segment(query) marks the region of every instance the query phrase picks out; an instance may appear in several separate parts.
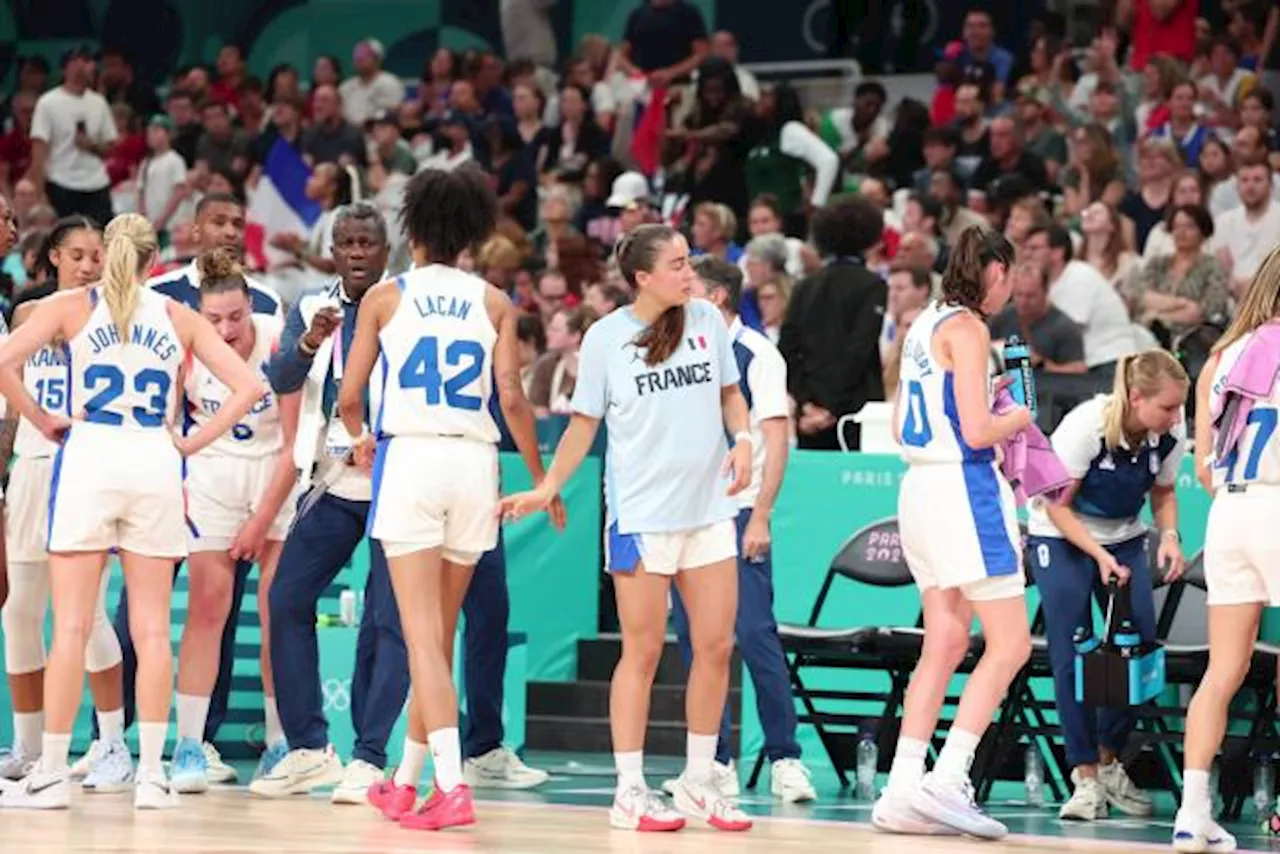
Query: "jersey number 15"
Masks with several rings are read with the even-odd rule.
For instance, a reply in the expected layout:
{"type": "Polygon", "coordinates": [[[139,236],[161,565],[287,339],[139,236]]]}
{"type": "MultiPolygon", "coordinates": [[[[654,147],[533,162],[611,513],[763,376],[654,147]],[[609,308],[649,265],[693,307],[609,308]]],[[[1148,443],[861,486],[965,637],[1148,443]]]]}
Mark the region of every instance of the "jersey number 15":
{"type": "Polygon", "coordinates": [[[399,384],[402,389],[423,388],[427,406],[438,406],[443,401],[448,407],[470,411],[480,411],[483,402],[478,395],[468,394],[469,387],[480,377],[486,352],[480,342],[472,340],[453,340],[443,351],[446,366],[462,368],[446,379],[440,369],[440,342],[435,336],[420,338],[399,370],[398,377],[399,384]]]}

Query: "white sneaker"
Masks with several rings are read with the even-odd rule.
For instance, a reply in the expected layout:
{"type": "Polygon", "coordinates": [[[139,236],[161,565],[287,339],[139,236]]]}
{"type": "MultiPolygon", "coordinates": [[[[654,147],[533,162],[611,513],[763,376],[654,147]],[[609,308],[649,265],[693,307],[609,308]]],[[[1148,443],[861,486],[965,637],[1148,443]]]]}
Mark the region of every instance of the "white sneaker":
{"type": "Polygon", "coordinates": [[[72,780],[83,780],[88,776],[93,765],[106,750],[106,745],[100,740],[93,740],[89,748],[70,768],[70,776],[72,780]]]}
{"type": "Polygon", "coordinates": [[[644,785],[633,785],[626,788],[619,788],[615,795],[615,799],[610,811],[610,824],[613,828],[643,832],[664,832],[677,831],[685,827],[685,820],[679,813],[667,806],[661,798],[644,785]]]}
{"type": "Polygon", "coordinates": [[[130,790],[134,785],[134,772],[131,754],[124,741],[117,739],[110,742],[95,742],[87,757],[92,756],[89,773],[83,779],[81,784],[84,791],[99,794],[116,794],[130,790]]]}
{"type": "Polygon", "coordinates": [[[1090,821],[1107,818],[1108,814],[1107,798],[1099,779],[1081,776],[1074,769],[1070,776],[1075,788],[1070,798],[1060,809],[1059,818],[1063,820],[1090,821]]]}
{"type": "Polygon", "coordinates": [[[872,814],[872,824],[877,830],[890,833],[916,835],[956,835],[957,831],[947,825],[920,814],[912,807],[912,792],[901,793],[887,787],[874,804],[872,814]]]}
{"type": "Polygon", "coordinates": [[[0,751],[0,779],[14,781],[18,781],[29,775],[33,770],[40,757],[27,755],[18,746],[12,750],[0,751]]]}
{"type": "MultiPolygon", "coordinates": [[[[740,784],[737,773],[735,762],[731,760],[726,765],[716,761],[713,765],[713,779],[722,796],[735,802],[740,796],[740,784]]],[[[677,787],[677,778],[671,778],[663,781],[662,788],[667,794],[674,795],[677,787]]]]}
{"type": "Polygon", "coordinates": [[[925,774],[918,790],[913,795],[912,806],[920,818],[937,820],[951,827],[960,833],[990,839],[1000,839],[1008,834],[1007,827],[1000,822],[986,815],[977,804],[972,783],[967,777],[959,780],[944,779],[933,773],[925,774]]]}
{"type": "Polygon", "coordinates": [[[1172,843],[1174,850],[1186,854],[1225,854],[1236,851],[1237,846],[1236,839],[1219,825],[1207,814],[1194,814],[1181,808],[1177,813],[1172,843]]]}
{"type": "Polygon", "coordinates": [[[280,798],[292,795],[309,793],[315,789],[337,785],[342,782],[344,775],[343,765],[330,746],[322,750],[300,749],[290,751],[270,773],[252,782],[249,789],[252,794],[268,798],[280,798]]]}
{"type": "Polygon", "coordinates": [[[165,810],[177,808],[180,804],[177,793],[172,790],[168,780],[162,771],[152,770],[138,772],[134,793],[135,797],[134,804],[135,810],[165,810]]]}
{"type": "Polygon", "coordinates": [[[368,790],[384,779],[384,771],[364,760],[354,759],[346,768],[341,781],[333,790],[330,801],[334,804],[355,805],[364,805],[368,803],[367,798],[368,790]]]}
{"type": "Polygon", "coordinates": [[[500,746],[481,756],[466,760],[463,773],[466,784],[474,789],[486,788],[520,790],[535,788],[550,779],[546,771],[528,767],[513,750],[505,746],[500,746]]]}
{"type": "Polygon", "coordinates": [[[1098,766],[1098,780],[1101,785],[1106,801],[1127,815],[1138,817],[1151,817],[1154,812],[1154,805],[1150,796],[1139,788],[1128,775],[1122,764],[1118,761],[1098,766]]]}
{"type": "Polygon", "coordinates": [[[714,775],[703,780],[692,778],[686,770],[675,782],[674,803],[677,809],[686,816],[703,821],[717,830],[735,832],[749,830],[752,825],[751,819],[730,800],[721,793],[714,775]]]}
{"type": "Polygon", "coordinates": [[[816,800],[816,791],[811,781],[811,772],[798,758],[786,758],[773,761],[771,769],[771,792],[774,797],[779,799],[784,803],[806,802],[816,800]]]}
{"type": "Polygon", "coordinates": [[[50,810],[66,809],[70,806],[71,786],[68,770],[49,772],[36,768],[22,780],[0,792],[0,809],[50,810]]]}
{"type": "Polygon", "coordinates": [[[232,767],[224,762],[217,748],[211,742],[203,742],[202,747],[207,765],[206,778],[209,783],[222,784],[232,784],[238,781],[238,772],[232,767]]]}

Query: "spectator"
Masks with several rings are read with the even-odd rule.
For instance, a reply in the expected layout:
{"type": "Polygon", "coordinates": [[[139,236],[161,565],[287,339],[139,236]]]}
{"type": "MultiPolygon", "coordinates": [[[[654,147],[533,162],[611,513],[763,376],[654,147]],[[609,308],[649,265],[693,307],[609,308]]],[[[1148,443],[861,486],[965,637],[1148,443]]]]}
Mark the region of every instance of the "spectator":
{"type": "Polygon", "coordinates": [[[367,163],[367,150],[362,132],[343,118],[340,97],[335,87],[325,84],[314,88],[312,94],[312,124],[302,132],[301,147],[314,166],[326,163],[364,167],[367,163]]]}
{"type": "Polygon", "coordinates": [[[737,221],[732,211],[725,205],[712,202],[704,202],[697,205],[694,211],[691,243],[693,250],[691,254],[696,256],[706,254],[721,258],[732,263],[737,263],[741,260],[743,253],[742,247],[733,241],[737,230],[737,221]]]}
{"type": "Polygon", "coordinates": [[[941,207],[942,213],[938,225],[948,246],[954,246],[965,229],[975,226],[985,225],[984,220],[976,213],[963,206],[961,195],[962,182],[957,173],[951,170],[935,170],[930,177],[928,193],[936,199],[941,207]]]}
{"type": "Polygon", "coordinates": [[[128,104],[124,102],[118,102],[110,106],[117,131],[117,140],[106,156],[106,164],[110,181],[113,188],[134,178],[148,151],[145,129],[128,104]]]}
{"type": "Polygon", "coordinates": [[[70,50],[63,58],[63,79],[61,85],[41,95],[34,108],[31,128],[32,154],[27,176],[38,189],[43,191],[60,217],[81,213],[103,224],[113,216],[109,179],[104,159],[117,137],[114,119],[104,98],[89,88],[95,69],[94,55],[85,47],[70,50]]]}
{"type": "Polygon", "coordinates": [[[211,82],[208,70],[202,65],[196,64],[184,69],[180,69],[176,76],[175,88],[183,89],[191,93],[193,104],[197,110],[207,100],[211,97],[211,82]]]}
{"type": "Polygon", "coordinates": [[[739,88],[744,97],[752,101],[758,101],[762,93],[760,85],[754,74],[740,63],[739,54],[739,44],[736,36],[731,32],[724,30],[719,30],[712,34],[710,41],[710,55],[718,57],[726,61],[732,66],[739,81],[739,88]]]}
{"type": "Polygon", "coordinates": [[[13,183],[25,176],[31,164],[32,144],[30,134],[38,93],[20,90],[13,95],[10,102],[12,113],[12,127],[0,137],[0,189],[7,197],[12,195],[13,183]]]}
{"type": "Polygon", "coordinates": [[[757,102],[752,132],[752,146],[747,155],[745,172],[748,196],[754,200],[765,194],[772,195],[783,212],[782,221],[785,232],[793,237],[807,234],[807,210],[819,208],[826,204],[839,170],[839,160],[835,152],[805,125],[799,97],[794,88],[784,83],[766,89],[757,102]],[[812,188],[806,200],[803,192],[812,172],[812,188]]]}
{"type": "Polygon", "coordinates": [[[551,246],[562,237],[577,232],[573,225],[573,210],[569,192],[564,186],[553,186],[546,193],[541,206],[540,225],[530,236],[534,254],[538,256],[545,256],[551,246]]]}
{"type": "Polygon", "coordinates": [[[547,351],[534,366],[529,399],[538,418],[553,414],[570,414],[570,405],[578,373],[578,358],[583,335],[597,318],[593,310],[585,306],[569,309],[556,309],[546,326],[547,351]]]}
{"type": "Polygon", "coordinates": [[[1084,374],[1088,370],[1084,355],[1084,345],[1080,329],[1074,321],[1050,302],[1048,272],[1044,266],[1031,262],[1021,262],[1010,271],[1012,290],[1012,302],[989,321],[993,345],[1001,345],[1015,334],[1029,346],[1033,368],[1047,373],[1084,374]]]}
{"type": "Polygon", "coordinates": [[[4,122],[4,129],[7,130],[13,114],[13,97],[19,92],[29,92],[38,98],[47,88],[50,69],[47,61],[39,55],[17,57],[17,85],[14,90],[0,105],[0,117],[4,122]]]}
{"type": "Polygon", "coordinates": [[[1116,59],[1117,43],[1114,33],[1106,30],[1095,39],[1089,53],[1091,66],[1095,69],[1078,83],[1069,100],[1060,81],[1066,73],[1070,55],[1064,51],[1055,60],[1054,82],[1050,90],[1052,108],[1072,129],[1098,123],[1104,128],[1119,151],[1126,153],[1138,138],[1140,125],[1137,119],[1137,105],[1131,96],[1116,59]]]}
{"type": "MultiPolygon", "coordinates": [[[[1201,148],[1197,164],[1198,170],[1205,185],[1214,191],[1221,184],[1232,179],[1234,175],[1233,155],[1224,142],[1215,136],[1207,139],[1201,148]]],[[[1245,134],[1247,141],[1252,135],[1252,130],[1245,134]]],[[[1251,147],[1250,143],[1246,142],[1241,148],[1251,147]]]]}
{"type": "Polygon", "coordinates": [[[1200,105],[1212,124],[1233,129],[1239,125],[1238,111],[1244,97],[1251,91],[1257,80],[1253,73],[1240,67],[1240,45],[1228,36],[1214,39],[1210,53],[1210,73],[1200,78],[1197,82],[1200,105]]]}
{"type": "Polygon", "coordinates": [[[956,171],[967,182],[985,158],[990,156],[988,128],[986,116],[988,101],[981,88],[974,83],[963,83],[956,90],[956,128],[961,132],[956,161],[956,171]]]}
{"type": "MultiPolygon", "coordinates": [[[[865,254],[880,242],[883,219],[881,211],[857,196],[837,199],[814,215],[813,237],[826,266],[798,284],[790,300],[778,344],[788,366],[788,387],[797,407],[798,446],[803,449],[834,450],[841,448],[836,426],[843,416],[859,411],[866,402],[885,398],[878,343],[887,297],[885,283],[865,266],[865,254]]],[[[860,448],[860,430],[857,425],[847,425],[845,436],[848,448],[860,448]]]]}
{"type": "Polygon", "coordinates": [[[1014,201],[1009,208],[1009,214],[1005,222],[1003,233],[1005,237],[1014,247],[1018,257],[1022,257],[1026,241],[1034,229],[1045,226],[1051,221],[1041,199],[1033,196],[1028,196],[1014,201]]]}
{"type": "Polygon", "coordinates": [[[181,156],[188,167],[194,166],[196,161],[196,151],[200,138],[204,132],[196,106],[195,96],[192,92],[182,89],[173,89],[166,99],[166,111],[174,126],[172,148],[181,156]]]}
{"type": "MultiPolygon", "coordinates": [[[[570,59],[566,69],[564,85],[574,85],[585,91],[590,93],[591,112],[600,128],[607,134],[611,134],[615,125],[619,104],[619,100],[610,81],[601,78],[592,62],[583,54],[570,59]]],[[[557,123],[560,118],[558,95],[547,106],[544,118],[549,124],[557,123]]]]}
{"type": "Polygon", "coordinates": [[[887,289],[886,309],[879,337],[879,346],[882,363],[888,364],[895,345],[900,346],[901,337],[904,333],[902,326],[903,315],[907,312],[919,311],[929,303],[934,289],[934,284],[929,267],[895,264],[891,269],[886,281],[887,289]]]}
{"type": "Polygon", "coordinates": [[[566,85],[560,92],[560,124],[551,129],[548,138],[544,170],[558,180],[576,183],[581,181],[589,161],[604,154],[608,148],[608,139],[604,132],[596,123],[590,109],[589,95],[586,90],[575,85],[566,85]]]}
{"type": "Polygon", "coordinates": [[[536,85],[529,83],[522,83],[513,87],[513,106],[516,122],[516,127],[525,146],[529,151],[534,161],[535,169],[541,174],[547,162],[552,144],[553,131],[542,123],[546,100],[541,91],[536,85]]]}
{"type": "MultiPolygon", "coordinates": [[[[616,241],[618,224],[616,213],[612,213],[607,203],[615,180],[623,173],[622,166],[610,158],[601,158],[591,162],[585,171],[582,186],[582,200],[575,217],[575,228],[598,245],[602,255],[610,251],[616,241]]],[[[644,176],[640,175],[641,193],[647,198],[648,186],[644,176]]]]}
{"type": "MultiPolygon", "coordinates": [[[[782,208],[776,197],[769,194],[763,194],[753,198],[748,214],[748,231],[752,238],[775,234],[782,235],[784,227],[782,208]]],[[[811,256],[813,252],[801,238],[787,236],[785,240],[787,251],[785,270],[787,274],[793,278],[798,278],[805,273],[806,261],[806,249],[811,256]]]]}
{"type": "MultiPolygon", "coordinates": [[[[503,291],[510,293],[515,275],[521,264],[520,254],[513,242],[502,235],[495,235],[483,244],[475,258],[475,272],[491,284],[503,291]]],[[[534,305],[531,293],[528,300],[516,299],[516,304],[526,310],[532,309],[534,305]]]]}
{"type": "Polygon", "coordinates": [[[1138,164],[1139,188],[1128,192],[1118,208],[1134,223],[1136,246],[1142,248],[1150,231],[1163,217],[1171,197],[1174,177],[1186,166],[1172,141],[1166,138],[1148,138],[1140,144],[1138,164]]]}
{"type": "MultiPolygon", "coordinates": [[[[764,284],[782,282],[789,291],[791,282],[786,269],[788,254],[787,240],[782,234],[771,233],[751,238],[745,247],[740,260],[740,265],[744,273],[744,299],[749,297],[753,299],[758,288],[764,284]]],[[[734,313],[743,314],[739,305],[734,313]]]]}
{"type": "Polygon", "coordinates": [[[1116,209],[1107,203],[1099,201],[1092,204],[1083,211],[1081,218],[1081,229],[1084,239],[1081,253],[1083,261],[1093,267],[1115,288],[1119,289],[1130,276],[1138,257],[1127,248],[1122,221],[1116,209]]]}
{"type": "Polygon", "coordinates": [[[457,56],[449,48],[439,47],[424,67],[419,83],[417,96],[424,116],[439,117],[449,108],[450,88],[460,72],[460,64],[457,56]]]}
{"type": "MultiPolygon", "coordinates": [[[[1255,127],[1242,127],[1236,134],[1233,142],[1231,160],[1235,166],[1246,163],[1268,162],[1269,156],[1263,135],[1255,127]]],[[[1216,217],[1229,210],[1239,207],[1242,202],[1234,172],[1211,189],[1209,209],[1212,215],[1216,217]]],[[[1280,181],[1273,175],[1271,181],[1271,193],[1273,198],[1280,200],[1280,181]]]]}
{"type": "Polygon", "coordinates": [[[955,167],[955,162],[960,140],[958,131],[954,126],[928,128],[922,139],[922,148],[925,165],[913,175],[912,187],[918,193],[928,193],[932,174],[936,170],[952,171],[955,167]]]}
{"type": "Polygon", "coordinates": [[[1147,65],[1150,58],[1163,54],[1187,62],[1192,60],[1195,48],[1195,25],[1200,0],[1124,0],[1117,4],[1119,24],[1129,26],[1131,37],[1131,67],[1140,73],[1147,65]]]}
{"type": "Polygon", "coordinates": [[[1153,137],[1170,139],[1174,142],[1186,165],[1194,167],[1198,162],[1200,150],[1206,140],[1214,133],[1211,129],[1197,121],[1195,111],[1197,95],[1196,84],[1188,79],[1174,84],[1168,103],[1168,120],[1155,129],[1152,134],[1153,137]]]}
{"type": "Polygon", "coordinates": [[[1050,184],[1056,184],[1060,170],[1067,162],[1067,146],[1065,137],[1051,122],[1050,104],[1051,100],[1048,90],[1040,86],[1030,86],[1020,85],[1017,106],[1017,116],[1021,122],[1025,149],[1044,163],[1050,184]]]}
{"type": "Polygon", "coordinates": [[[247,133],[233,126],[227,104],[215,99],[207,102],[201,112],[204,130],[197,142],[195,154],[196,163],[203,163],[207,172],[225,172],[242,178],[247,175],[250,164],[252,141],[247,133]]]}
{"type": "Polygon", "coordinates": [[[246,77],[245,57],[242,49],[236,44],[224,44],[219,51],[215,64],[218,78],[210,87],[211,100],[223,104],[230,113],[238,113],[240,109],[240,88],[246,77]]]}
{"type": "Polygon", "coordinates": [[[1216,216],[1213,229],[1215,254],[1230,276],[1230,292],[1236,300],[1241,300],[1264,257],[1280,242],[1280,204],[1273,196],[1273,177],[1269,166],[1265,161],[1243,162],[1237,166],[1235,179],[1242,205],[1216,216]]]}
{"type": "Polygon", "coordinates": [[[272,148],[278,140],[282,140],[302,156],[302,121],[304,102],[300,95],[280,94],[272,104],[270,124],[255,141],[251,149],[255,166],[261,166],[272,148]]]}
{"type": "Polygon", "coordinates": [[[876,139],[881,143],[871,147],[872,160],[882,158],[887,151],[887,141],[891,128],[883,112],[887,99],[887,93],[883,85],[875,81],[864,81],[856,87],[852,106],[833,108],[824,115],[818,132],[823,141],[840,155],[842,168],[845,174],[844,189],[856,189],[858,179],[866,172],[866,148],[876,139]]]}
{"type": "Polygon", "coordinates": [[[685,0],[647,0],[630,13],[625,24],[623,40],[617,51],[618,64],[625,74],[645,76],[654,88],[664,88],[674,83],[685,81],[707,56],[709,48],[705,23],[699,10],[685,0]]]}
{"type": "Polygon", "coordinates": [[[296,266],[306,273],[314,271],[308,278],[332,275],[336,269],[332,258],[334,217],[338,208],[351,203],[355,180],[350,169],[331,162],[317,164],[308,181],[305,190],[308,199],[320,205],[321,213],[307,237],[286,233],[276,234],[271,241],[272,247],[291,253],[294,257],[296,266]]]}
{"type": "Polygon", "coordinates": [[[337,57],[331,54],[322,54],[314,60],[309,90],[306,101],[306,115],[308,119],[315,118],[312,108],[315,94],[321,86],[331,86],[338,90],[343,81],[343,72],[341,62],[337,57]]]}
{"type": "MultiPolygon", "coordinates": [[[[1175,179],[1169,207],[1171,211],[1184,206],[1204,207],[1205,202],[1204,181],[1198,173],[1186,170],[1175,179]]],[[[1144,248],[1142,258],[1144,262],[1161,255],[1171,255],[1176,250],[1167,219],[1155,225],[1149,234],[1144,248]]],[[[1203,251],[1210,252],[1212,248],[1205,242],[1203,251]]]]}
{"type": "Polygon", "coordinates": [[[373,144],[375,162],[385,173],[411,176],[417,172],[418,164],[408,144],[403,140],[395,111],[388,111],[369,122],[369,129],[373,144]]]}
{"type": "Polygon", "coordinates": [[[483,52],[470,67],[470,79],[478,103],[485,117],[499,117],[505,120],[511,120],[514,116],[511,93],[503,86],[503,74],[504,68],[502,60],[491,52],[483,52]]]}
{"type": "Polygon", "coordinates": [[[1014,61],[1013,55],[995,43],[995,30],[991,14],[984,10],[971,10],[965,15],[962,34],[965,49],[959,60],[962,71],[967,77],[969,71],[976,66],[989,64],[994,72],[995,80],[990,92],[992,102],[1003,102],[1005,89],[1009,84],[1014,61]]]}
{"type": "Polygon", "coordinates": [[[1122,293],[1135,320],[1148,328],[1158,324],[1165,330],[1166,346],[1170,345],[1179,335],[1204,322],[1224,325],[1227,317],[1229,296],[1227,271],[1215,256],[1206,252],[1205,247],[1215,230],[1213,220],[1202,206],[1183,205],[1174,208],[1170,218],[1172,252],[1153,257],[1122,287],[1122,293]]]}
{"type": "Polygon", "coordinates": [[[589,285],[584,294],[584,304],[595,312],[598,317],[604,317],[621,306],[630,304],[631,298],[627,290],[614,284],[603,282],[596,282],[589,285]]]}
{"type": "Polygon", "coordinates": [[[548,325],[555,313],[566,307],[571,307],[574,302],[564,275],[554,268],[546,268],[536,279],[537,283],[532,292],[533,302],[542,323],[548,325]]]}
{"type": "Polygon", "coordinates": [[[532,382],[534,365],[546,350],[546,336],[542,318],[522,313],[517,320],[517,340],[522,388],[526,397],[529,395],[532,382]]]}
{"type": "Polygon", "coordinates": [[[151,221],[157,233],[162,235],[162,242],[167,243],[167,231],[179,207],[190,192],[187,182],[187,167],[181,156],[172,149],[173,124],[169,116],[157,115],[149,121],[146,134],[148,153],[139,170],[137,211],[151,221]]]}
{"type": "Polygon", "coordinates": [[[128,55],[122,49],[106,48],[101,52],[99,60],[98,89],[109,104],[127,103],[135,116],[152,116],[160,111],[160,103],[153,88],[137,80],[134,67],[128,55]]]}
{"type": "Polygon", "coordinates": [[[600,279],[603,272],[594,246],[583,236],[574,232],[567,232],[556,239],[547,253],[547,264],[554,264],[565,277],[570,293],[574,299],[580,298],[588,284],[600,279]]]}
{"type": "Polygon", "coordinates": [[[469,125],[463,114],[450,109],[440,118],[439,129],[444,147],[427,157],[421,164],[421,169],[432,169],[451,171],[466,163],[474,162],[475,154],[469,125]]]}
{"type": "Polygon", "coordinates": [[[361,127],[375,117],[396,109],[405,98],[405,90],[401,79],[381,68],[385,53],[382,44],[375,39],[367,39],[357,44],[353,52],[354,76],[341,83],[340,94],[343,106],[343,117],[350,125],[361,127]]]}
{"type": "Polygon", "coordinates": [[[279,97],[298,98],[300,103],[304,101],[298,70],[289,64],[282,64],[274,67],[269,74],[266,95],[267,100],[274,104],[279,97]]]}
{"type": "Polygon", "coordinates": [[[1125,306],[1119,295],[1100,273],[1088,264],[1073,259],[1073,247],[1070,235],[1061,225],[1055,223],[1033,229],[1024,247],[1027,260],[1045,267],[1049,284],[1048,292],[1050,301],[1081,327],[1084,345],[1085,360],[1090,372],[1110,378],[1119,357],[1135,352],[1138,348],[1125,306]]]}
{"type": "Polygon", "coordinates": [[[1241,128],[1248,127],[1256,129],[1260,134],[1264,145],[1269,153],[1274,168],[1280,159],[1277,153],[1280,149],[1280,136],[1273,120],[1274,97],[1270,91],[1260,88],[1254,88],[1242,97],[1239,112],[1241,128]]]}
{"type": "Polygon", "coordinates": [[[41,203],[41,196],[39,190],[33,182],[24,177],[18,180],[14,186],[11,201],[11,208],[16,222],[20,237],[39,225],[33,220],[33,212],[41,203]]]}
{"type": "Polygon", "coordinates": [[[526,233],[533,230],[537,223],[537,175],[533,165],[532,154],[524,147],[518,132],[512,123],[493,117],[486,126],[487,162],[502,213],[514,219],[526,233]]]}
{"type": "Polygon", "coordinates": [[[756,301],[760,315],[760,324],[765,335],[776,345],[780,338],[781,328],[785,318],[791,293],[790,279],[765,282],[756,289],[756,301]]]}
{"type": "Polygon", "coordinates": [[[1167,121],[1169,116],[1168,101],[1176,84],[1184,79],[1182,67],[1176,60],[1164,55],[1154,56],[1143,73],[1142,98],[1135,110],[1135,117],[1140,135],[1148,134],[1167,121]]]}
{"type": "Polygon", "coordinates": [[[732,68],[722,60],[713,57],[707,59],[699,68],[694,107],[683,128],[668,130],[667,139],[682,149],[676,171],[683,174],[691,206],[707,201],[725,204],[739,219],[745,219],[748,201],[745,174],[748,123],[752,113],[751,105],[739,92],[732,68]]]}
{"type": "Polygon", "coordinates": [[[988,132],[988,155],[982,160],[973,174],[970,183],[972,189],[989,195],[993,184],[1005,176],[1021,175],[1036,193],[1048,192],[1051,186],[1046,166],[1042,158],[1024,149],[1025,130],[1015,116],[1000,116],[991,121],[988,132]]]}
{"type": "Polygon", "coordinates": [[[263,84],[258,78],[250,76],[243,80],[238,90],[238,110],[236,118],[236,125],[253,139],[262,131],[267,120],[268,109],[263,84]]]}

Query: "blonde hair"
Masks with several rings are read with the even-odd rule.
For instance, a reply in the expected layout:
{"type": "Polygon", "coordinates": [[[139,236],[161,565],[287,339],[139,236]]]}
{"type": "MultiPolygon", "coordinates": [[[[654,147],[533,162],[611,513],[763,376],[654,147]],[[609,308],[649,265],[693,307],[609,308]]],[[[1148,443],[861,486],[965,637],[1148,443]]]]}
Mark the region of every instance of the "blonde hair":
{"type": "Polygon", "coordinates": [[[1104,441],[1107,448],[1113,450],[1122,445],[1125,433],[1124,426],[1129,410],[1130,390],[1136,390],[1144,399],[1158,394],[1164,381],[1169,380],[1186,385],[1190,384],[1189,376],[1183,366],[1168,351],[1157,348],[1125,356],[1117,361],[1113,389],[1104,411],[1104,441]]]}
{"type": "Polygon", "coordinates": [[[1280,246],[1271,250],[1258,268],[1238,308],[1234,319],[1224,333],[1213,346],[1211,352],[1218,353],[1273,319],[1280,313],[1280,246]]]}
{"type": "Polygon", "coordinates": [[[141,287],[141,275],[150,265],[158,249],[157,234],[147,219],[139,214],[123,214],[111,220],[104,231],[105,255],[102,282],[102,295],[120,335],[122,345],[129,341],[129,327],[138,303],[141,287]]]}

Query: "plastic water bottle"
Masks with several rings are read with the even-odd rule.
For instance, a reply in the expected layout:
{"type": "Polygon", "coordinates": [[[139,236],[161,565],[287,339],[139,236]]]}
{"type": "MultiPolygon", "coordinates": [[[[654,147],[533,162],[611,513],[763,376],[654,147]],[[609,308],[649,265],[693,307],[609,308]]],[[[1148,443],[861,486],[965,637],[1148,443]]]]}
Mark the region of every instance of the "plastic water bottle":
{"type": "Polygon", "coordinates": [[[1121,620],[1113,636],[1114,645],[1123,657],[1129,657],[1135,648],[1141,644],[1141,636],[1136,627],[1130,619],[1126,618],[1121,620]]]}
{"type": "Polygon", "coordinates": [[[1078,655],[1087,655],[1101,645],[1101,641],[1092,631],[1091,627],[1085,626],[1078,626],[1073,635],[1073,643],[1078,655]]]}
{"type": "Polygon", "coordinates": [[[1274,768],[1270,754],[1259,754],[1255,766],[1253,800],[1257,816],[1261,819],[1269,818],[1271,814],[1274,785],[1274,768]]]}
{"type": "Polygon", "coordinates": [[[1032,806],[1041,807],[1045,806],[1044,785],[1044,772],[1043,759],[1037,746],[1033,743],[1028,746],[1025,756],[1024,784],[1027,803],[1032,806]]]}
{"type": "Polygon", "coordinates": [[[1008,389],[1015,402],[1030,409],[1034,414],[1037,410],[1037,399],[1035,387],[1034,372],[1032,367],[1030,349],[1018,336],[1014,335],[1005,340],[1003,355],[1006,373],[1012,378],[1008,389]]]}
{"type": "Polygon", "coordinates": [[[873,734],[867,733],[862,735],[857,746],[856,761],[856,788],[855,793],[858,798],[868,800],[874,800],[876,793],[875,781],[878,769],[878,748],[873,734]]]}

